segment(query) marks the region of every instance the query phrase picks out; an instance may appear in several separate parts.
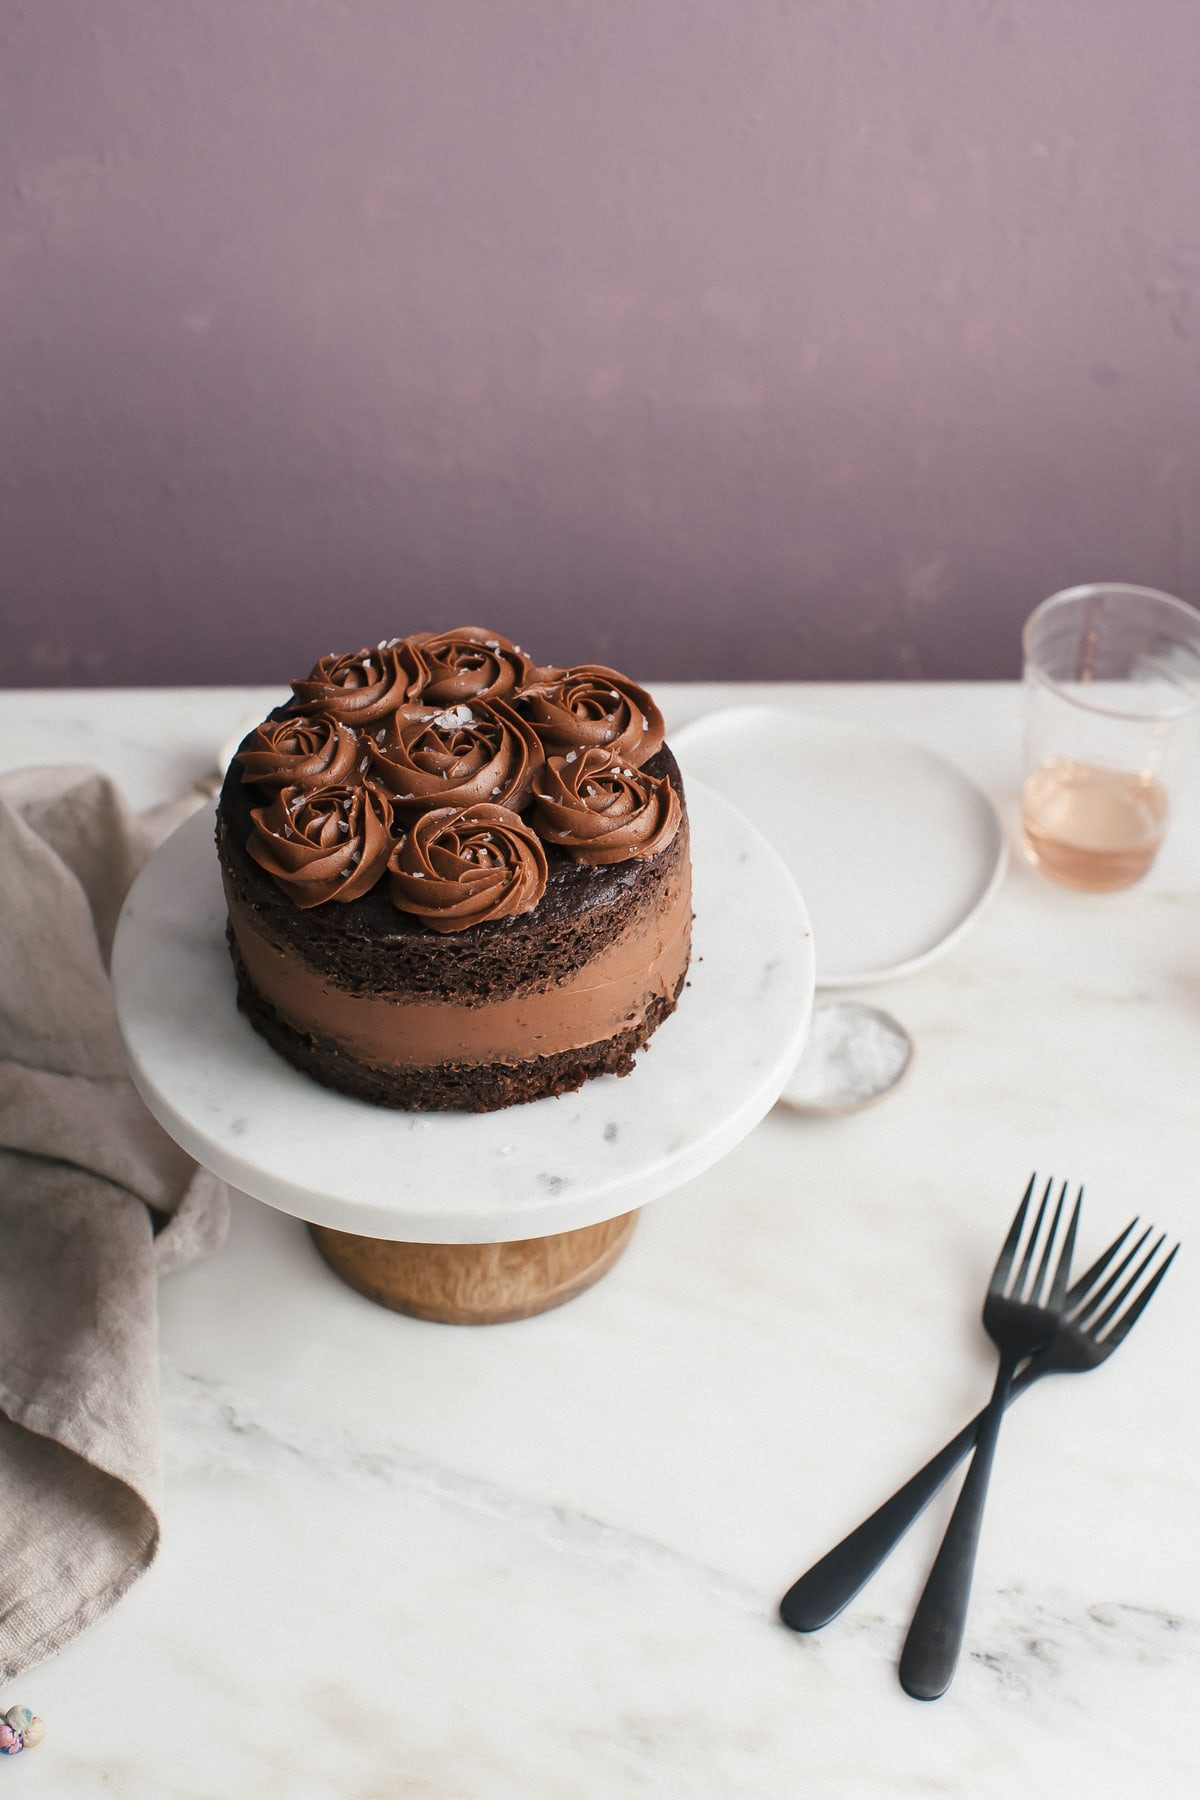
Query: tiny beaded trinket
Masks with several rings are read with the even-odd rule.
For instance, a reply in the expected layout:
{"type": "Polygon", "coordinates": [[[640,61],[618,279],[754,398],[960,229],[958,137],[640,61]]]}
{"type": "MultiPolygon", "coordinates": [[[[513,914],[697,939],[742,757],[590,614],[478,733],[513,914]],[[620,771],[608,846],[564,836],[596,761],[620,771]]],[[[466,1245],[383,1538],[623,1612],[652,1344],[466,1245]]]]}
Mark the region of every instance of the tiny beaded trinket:
{"type": "Polygon", "coordinates": [[[41,1741],[44,1734],[43,1721],[32,1713],[29,1708],[17,1705],[9,1708],[0,1721],[0,1754],[8,1756],[16,1755],[27,1748],[33,1748],[41,1741]]]}

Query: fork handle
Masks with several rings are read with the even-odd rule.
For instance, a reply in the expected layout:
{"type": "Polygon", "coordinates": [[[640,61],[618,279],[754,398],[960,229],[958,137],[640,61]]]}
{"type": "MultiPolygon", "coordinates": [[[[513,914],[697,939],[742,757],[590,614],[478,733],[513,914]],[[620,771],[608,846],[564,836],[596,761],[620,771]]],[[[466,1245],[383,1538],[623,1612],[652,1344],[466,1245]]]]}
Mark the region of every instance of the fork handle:
{"type": "MultiPolygon", "coordinates": [[[[780,1602],[780,1616],[785,1625],[798,1632],[812,1632],[829,1623],[862,1588],[974,1444],[986,1411],[986,1407],[887,1501],[813,1565],[791,1587],[780,1602]]],[[[1040,1373],[1035,1361],[1013,1382],[1008,1397],[1009,1403],[1030,1386],[1040,1373]]]]}
{"type": "Polygon", "coordinates": [[[950,1685],[960,1653],[985,1500],[999,1429],[1012,1383],[1016,1359],[1002,1359],[993,1393],[979,1425],[975,1452],[956,1505],[910,1625],[899,1665],[900,1684],[911,1697],[928,1701],[940,1697],[950,1685]]]}

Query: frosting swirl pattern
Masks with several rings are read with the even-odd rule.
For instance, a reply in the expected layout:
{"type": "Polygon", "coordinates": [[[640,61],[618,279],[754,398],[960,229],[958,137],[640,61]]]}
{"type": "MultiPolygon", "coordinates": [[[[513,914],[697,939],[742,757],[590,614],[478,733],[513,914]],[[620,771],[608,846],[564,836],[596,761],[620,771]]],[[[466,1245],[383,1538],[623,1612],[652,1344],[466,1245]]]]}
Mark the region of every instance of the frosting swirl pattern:
{"type": "Polygon", "coordinates": [[[447,934],[484,922],[533,911],[546,888],[547,866],[543,845],[515,812],[501,805],[482,804],[468,807],[450,806],[427,811],[418,817],[407,837],[393,849],[387,865],[390,898],[399,909],[419,917],[436,932],[447,934]]]}
{"type": "Polygon", "coordinates": [[[530,658],[507,638],[481,627],[464,627],[441,633],[426,632],[412,635],[405,641],[417,651],[428,672],[420,692],[421,703],[448,707],[465,701],[503,699],[530,683],[535,668],[530,658]]]}
{"type": "Polygon", "coordinates": [[[305,680],[292,683],[296,710],[305,713],[322,713],[356,726],[381,719],[418,695],[426,675],[424,664],[409,640],[394,639],[387,643],[338,656],[334,654],[320,659],[305,680]]]}
{"type": "Polygon", "coordinates": [[[408,822],[433,807],[493,804],[519,811],[531,797],[533,776],[545,757],[536,733],[505,701],[471,701],[438,712],[408,706],[392,716],[368,742],[374,776],[388,789],[396,816],[408,822]]]}
{"type": "Polygon", "coordinates": [[[392,638],[376,647],[320,658],[306,679],[292,683],[294,699],[247,737],[235,755],[243,779],[266,803],[252,808],[247,850],[302,909],[358,899],[388,874],[394,904],[445,932],[535,906],[546,882],[546,854],[538,839],[578,863],[599,865],[652,858],[669,846],[682,821],[682,804],[668,777],[652,778],[642,768],[664,746],[663,716],[646,690],[607,666],[540,667],[509,639],[478,626],[392,638]],[[436,814],[438,830],[421,823],[436,814]]]}
{"type": "Polygon", "coordinates": [[[565,670],[540,671],[542,679],[530,685],[521,696],[522,709],[543,743],[547,755],[563,755],[572,750],[609,747],[628,765],[638,768],[656,754],[664,742],[664,718],[646,690],[611,669],[598,665],[582,665],[565,670]]]}
{"type": "Polygon", "coordinates": [[[354,731],[340,720],[318,715],[310,718],[293,716],[262,722],[236,753],[235,760],[241,766],[243,781],[268,790],[277,790],[287,787],[310,788],[347,782],[365,754],[354,731]]]}
{"type": "Polygon", "coordinates": [[[307,790],[296,786],[282,788],[267,805],[251,810],[252,829],[247,852],[284,890],[298,907],[307,911],[328,901],[350,902],[368,891],[383,874],[394,843],[391,833],[391,808],[388,796],[371,783],[340,783],[307,790]]]}
{"type": "Polygon", "coordinates": [[[577,863],[600,865],[650,858],[665,850],[678,832],[682,815],[680,802],[667,777],[657,778],[625,765],[612,749],[590,748],[577,755],[551,756],[535,780],[534,826],[547,841],[557,844],[577,863]]]}

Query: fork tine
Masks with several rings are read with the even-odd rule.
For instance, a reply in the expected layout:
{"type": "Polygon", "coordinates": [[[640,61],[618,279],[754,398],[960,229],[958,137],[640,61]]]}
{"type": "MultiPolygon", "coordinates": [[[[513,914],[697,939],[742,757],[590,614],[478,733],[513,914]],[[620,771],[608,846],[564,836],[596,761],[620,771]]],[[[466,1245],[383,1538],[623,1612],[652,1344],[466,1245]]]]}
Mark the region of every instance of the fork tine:
{"type": "Polygon", "coordinates": [[[1025,1221],[1037,1178],[1036,1171],[1030,1179],[995,1266],[989,1287],[989,1292],[995,1294],[1003,1292],[1025,1221]]]}
{"type": "Polygon", "coordinates": [[[1136,1322],[1168,1270],[1179,1248],[1178,1241],[1153,1277],[1123,1315],[1114,1323],[1104,1339],[1104,1348],[1115,1349],[1136,1322]]]}
{"type": "Polygon", "coordinates": [[[1097,1339],[1113,1319],[1152,1263],[1165,1241],[1166,1234],[1162,1233],[1129,1278],[1100,1316],[1094,1319],[1087,1329],[1090,1336],[1097,1339]]]}
{"type": "Polygon", "coordinates": [[[1101,1276],[1139,1221],[1136,1215],[1118,1236],[1085,1272],[1073,1283],[1066,1296],[1067,1305],[1073,1306],[1083,1299],[1096,1280],[1101,1276]]]}
{"type": "Polygon", "coordinates": [[[1039,1264],[1033,1290],[1027,1298],[1031,1304],[1040,1304],[1041,1296],[1049,1270],[1050,1261],[1060,1222],[1069,1184],[1064,1181],[1058,1198],[1049,1233],[1039,1264]]]}
{"type": "MultiPolygon", "coordinates": [[[[1053,1176],[1048,1181],[1036,1214],[1032,1230],[1015,1280],[1010,1291],[1015,1296],[1023,1292],[1029,1274],[1035,1248],[1039,1237],[1048,1200],[1053,1187],[1053,1176]]],[[[1029,1195],[1027,1190],[1026,1200],[1022,1204],[1021,1212],[1018,1216],[1023,1217],[1029,1195]]],[[[1030,1191],[1033,1185],[1031,1180],[1030,1191]]]]}
{"type": "MultiPolygon", "coordinates": [[[[1102,1284],[1092,1294],[1086,1296],[1072,1316],[1072,1322],[1082,1326],[1091,1314],[1095,1313],[1124,1274],[1152,1234],[1153,1227],[1147,1227],[1102,1284]]],[[[1159,1244],[1164,1240],[1160,1235],[1159,1244]]]]}
{"type": "MultiPolygon", "coordinates": [[[[1067,1287],[1071,1260],[1073,1256],[1083,1197],[1083,1185],[1079,1188],[1047,1303],[1052,1310],[1061,1311],[1066,1301],[1067,1287]]],[[[1067,1189],[1064,1183],[1064,1196],[1067,1189]]]]}

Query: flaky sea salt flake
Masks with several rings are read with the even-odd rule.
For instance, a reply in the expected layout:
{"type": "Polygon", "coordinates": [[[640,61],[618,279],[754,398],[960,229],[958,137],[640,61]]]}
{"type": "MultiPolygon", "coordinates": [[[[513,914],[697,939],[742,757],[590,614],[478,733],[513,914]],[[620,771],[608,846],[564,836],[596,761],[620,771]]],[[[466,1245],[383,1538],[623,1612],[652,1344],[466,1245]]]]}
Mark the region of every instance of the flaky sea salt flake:
{"type": "Polygon", "coordinates": [[[476,720],[471,708],[465,704],[460,704],[451,708],[446,709],[434,717],[432,722],[439,730],[453,730],[474,724],[476,720]]]}

